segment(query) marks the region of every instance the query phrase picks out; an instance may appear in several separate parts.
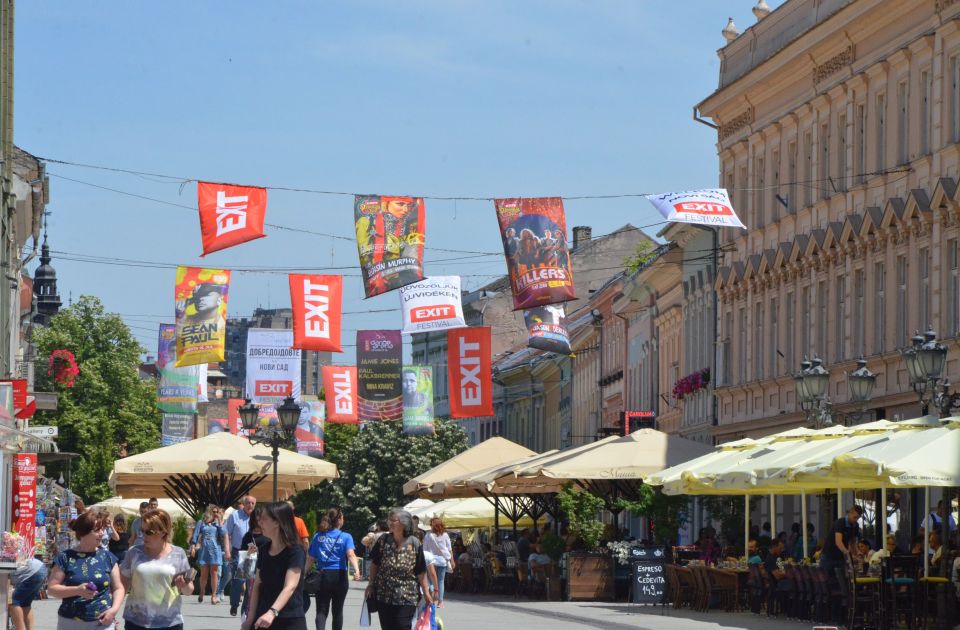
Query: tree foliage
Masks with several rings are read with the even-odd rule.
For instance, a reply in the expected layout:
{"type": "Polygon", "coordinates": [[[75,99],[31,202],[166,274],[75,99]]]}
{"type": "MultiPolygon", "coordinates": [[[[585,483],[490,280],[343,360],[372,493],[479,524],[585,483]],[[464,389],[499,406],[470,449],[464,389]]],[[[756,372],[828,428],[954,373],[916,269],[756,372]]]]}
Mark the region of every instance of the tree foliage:
{"type": "Polygon", "coordinates": [[[569,531],[574,535],[580,538],[587,546],[589,550],[595,550],[598,546],[604,530],[604,523],[598,519],[598,513],[604,506],[604,500],[585,490],[578,490],[567,484],[556,497],[560,507],[567,519],[569,531]]]}
{"type": "Polygon", "coordinates": [[[645,484],[641,484],[638,488],[638,500],[618,499],[617,507],[627,510],[632,516],[647,516],[653,524],[653,534],[657,543],[667,545],[676,543],[679,529],[688,521],[688,496],[672,496],[664,494],[660,489],[655,489],[645,484]]]}
{"type": "Polygon", "coordinates": [[[344,442],[350,433],[340,427],[327,433],[328,459],[338,465],[340,478],[298,495],[296,501],[299,512],[319,511],[335,505],[342,508],[346,522],[345,529],[358,540],[375,520],[385,517],[388,510],[412,500],[403,496],[402,486],[409,480],[465,450],[468,446],[466,435],[460,426],[453,422],[437,419],[435,423],[436,434],[432,436],[403,436],[400,422],[368,422],[361,431],[355,433],[345,446],[338,446],[333,440],[344,442]]]}
{"type": "Polygon", "coordinates": [[[71,481],[74,491],[90,503],[109,497],[108,479],[117,458],[157,448],[160,444],[160,415],[157,405],[155,381],[141,381],[139,377],[140,355],[144,350],[118,315],[106,313],[102,304],[96,297],[85,296],[53,317],[48,328],[35,328],[33,340],[37,348],[37,367],[36,386],[39,391],[57,391],[59,395],[57,411],[39,411],[35,418],[36,424],[51,424],[59,427],[58,445],[62,451],[78,453],[82,456],[71,464],[71,481]],[[58,385],[45,367],[52,351],[63,348],[70,350],[75,356],[79,368],[74,387],[68,388],[58,385]]]}
{"type": "Polygon", "coordinates": [[[644,240],[639,242],[637,246],[632,254],[623,259],[623,264],[626,271],[630,274],[634,274],[644,265],[655,257],[653,241],[644,240]]]}

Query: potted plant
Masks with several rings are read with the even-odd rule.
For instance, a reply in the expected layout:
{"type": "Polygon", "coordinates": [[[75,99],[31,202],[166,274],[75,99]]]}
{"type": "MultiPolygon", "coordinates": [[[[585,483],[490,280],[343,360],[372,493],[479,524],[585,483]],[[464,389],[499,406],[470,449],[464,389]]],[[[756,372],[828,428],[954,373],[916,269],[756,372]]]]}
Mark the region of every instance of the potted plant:
{"type": "Polygon", "coordinates": [[[579,538],[586,550],[569,553],[567,561],[567,581],[568,599],[604,600],[614,600],[614,563],[612,556],[600,552],[599,545],[605,524],[598,520],[597,515],[604,505],[604,500],[588,492],[574,489],[569,484],[558,495],[558,502],[567,520],[569,531],[579,538]]]}

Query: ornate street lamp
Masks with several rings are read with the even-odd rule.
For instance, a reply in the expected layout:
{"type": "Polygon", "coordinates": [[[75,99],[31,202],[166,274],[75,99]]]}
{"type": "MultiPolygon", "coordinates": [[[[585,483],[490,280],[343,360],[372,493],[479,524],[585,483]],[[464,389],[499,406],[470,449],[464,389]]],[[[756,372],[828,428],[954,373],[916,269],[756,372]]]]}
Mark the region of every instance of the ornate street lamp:
{"type": "Polygon", "coordinates": [[[911,385],[918,397],[922,407],[922,413],[928,414],[931,402],[941,417],[948,415],[951,409],[960,408],[960,392],[951,392],[949,382],[942,376],[946,360],[947,348],[937,340],[935,331],[929,328],[921,337],[919,333],[911,339],[912,346],[901,351],[907,367],[911,385]]]}
{"type": "Polygon", "coordinates": [[[252,444],[264,444],[270,446],[271,450],[273,467],[273,501],[277,502],[278,492],[278,461],[280,447],[288,442],[294,434],[301,412],[301,408],[292,397],[288,396],[276,409],[279,422],[278,426],[259,427],[259,409],[248,399],[239,409],[242,424],[247,433],[248,440],[252,444]]]}
{"type": "Polygon", "coordinates": [[[862,357],[857,360],[857,369],[847,375],[851,400],[860,403],[868,401],[871,397],[876,381],[876,376],[866,366],[866,362],[862,357]]]}
{"type": "Polygon", "coordinates": [[[802,410],[806,413],[808,422],[812,423],[816,429],[834,424],[834,415],[854,423],[858,422],[865,410],[866,402],[871,398],[876,379],[875,375],[866,367],[866,361],[861,358],[857,361],[857,369],[847,374],[851,401],[858,403],[858,410],[851,414],[833,411],[828,393],[830,377],[830,373],[823,365],[823,360],[815,356],[812,361],[805,359],[801,364],[801,370],[794,375],[798,401],[802,410]]]}

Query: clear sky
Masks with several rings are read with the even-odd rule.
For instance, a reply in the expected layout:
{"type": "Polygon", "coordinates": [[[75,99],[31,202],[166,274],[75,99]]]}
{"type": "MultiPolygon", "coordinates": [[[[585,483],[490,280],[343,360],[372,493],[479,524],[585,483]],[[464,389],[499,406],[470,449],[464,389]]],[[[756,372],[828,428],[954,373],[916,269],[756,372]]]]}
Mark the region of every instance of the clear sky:
{"type": "MultiPolygon", "coordinates": [[[[692,120],[692,107],[717,86],[722,29],[731,14],[742,31],[754,22],[751,1],[606,0],[351,2],[50,1],[19,1],[16,14],[15,143],[36,156],[196,179],[359,193],[497,197],[594,195],[668,191],[717,185],[714,132],[692,120]]],[[[51,163],[50,241],[62,299],[97,294],[110,310],[122,314],[148,352],[155,353],[157,322],[173,320],[173,264],[254,268],[339,268],[346,276],[360,274],[353,234],[352,197],[276,191],[269,192],[267,222],[347,239],[271,229],[266,238],[201,258],[195,184],[51,163]],[[162,203],[93,187],[89,184],[168,202],[162,203]],[[94,256],[113,264],[67,260],[94,256]],[[164,263],[144,269],[128,261],[164,263]]],[[[427,250],[427,274],[462,274],[465,289],[477,287],[505,271],[492,202],[427,200],[427,246],[501,254],[479,256],[427,250]]],[[[630,222],[655,235],[660,218],[644,198],[566,200],[567,226],[590,225],[597,236],[630,222]]],[[[290,306],[285,273],[235,273],[229,296],[230,315],[249,315],[255,307],[290,306]]],[[[396,292],[364,301],[359,276],[345,280],[346,311],[364,311],[346,318],[344,343],[352,344],[356,328],[399,328],[399,312],[366,313],[399,306],[396,292]]],[[[336,362],[353,362],[352,347],[336,362]]]]}

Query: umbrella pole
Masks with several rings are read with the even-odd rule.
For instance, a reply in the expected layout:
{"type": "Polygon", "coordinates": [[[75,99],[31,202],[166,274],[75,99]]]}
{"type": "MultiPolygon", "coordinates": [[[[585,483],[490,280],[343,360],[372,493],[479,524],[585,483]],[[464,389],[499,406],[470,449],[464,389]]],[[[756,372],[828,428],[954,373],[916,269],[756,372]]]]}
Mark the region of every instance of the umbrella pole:
{"type": "Polygon", "coordinates": [[[804,559],[808,557],[808,536],[807,523],[808,523],[806,495],[805,490],[801,490],[801,511],[802,545],[802,558],[804,559]]]}
{"type": "Polygon", "coordinates": [[[750,513],[749,495],[745,495],[745,505],[744,538],[744,555],[748,557],[748,547],[750,531],[750,513]]]}
{"type": "MultiPolygon", "coordinates": [[[[926,523],[927,527],[924,528],[924,576],[925,578],[929,577],[929,543],[930,531],[932,531],[932,520],[930,517],[930,489],[928,485],[924,489],[924,499],[925,505],[926,523]]],[[[948,520],[946,524],[950,524],[948,520]]]]}
{"type": "Polygon", "coordinates": [[[842,496],[842,489],[838,487],[837,492],[837,502],[836,511],[838,519],[843,517],[842,496]]]}
{"type": "Polygon", "coordinates": [[[888,533],[887,510],[887,490],[884,483],[881,487],[881,499],[882,511],[878,511],[882,520],[882,534],[881,549],[886,549],[886,540],[888,533]]]}
{"type": "Polygon", "coordinates": [[[776,535],[778,530],[776,520],[776,500],[774,494],[770,494],[769,497],[770,507],[769,507],[771,527],[772,531],[772,535],[776,535]]]}

